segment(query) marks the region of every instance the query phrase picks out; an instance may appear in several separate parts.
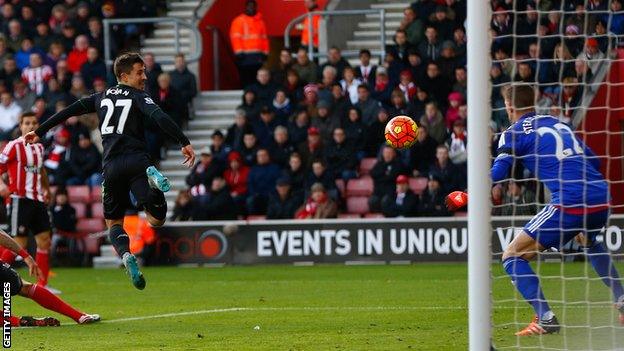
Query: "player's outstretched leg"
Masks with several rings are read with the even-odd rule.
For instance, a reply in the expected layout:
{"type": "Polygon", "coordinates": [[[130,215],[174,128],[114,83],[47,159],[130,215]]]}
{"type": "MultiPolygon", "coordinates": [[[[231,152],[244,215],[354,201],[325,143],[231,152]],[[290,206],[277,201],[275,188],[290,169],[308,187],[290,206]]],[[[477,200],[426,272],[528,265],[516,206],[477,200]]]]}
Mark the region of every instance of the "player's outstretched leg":
{"type": "Polygon", "coordinates": [[[153,166],[149,166],[146,170],[146,176],[147,174],[149,184],[152,188],[160,190],[164,193],[169,191],[171,187],[168,179],[159,171],[153,166]]]}
{"type": "Polygon", "coordinates": [[[77,310],[43,287],[23,281],[23,285],[20,291],[20,295],[27,297],[33,300],[43,307],[71,318],[79,324],[87,324],[100,321],[100,316],[96,314],[87,314],[77,310]]]}
{"type": "Polygon", "coordinates": [[[127,272],[131,279],[133,284],[137,289],[142,290],[146,287],[146,282],[142,273],[139,268],[138,262],[135,256],[130,253],[129,244],[129,238],[121,224],[115,224],[109,227],[109,238],[115,249],[122,260],[127,272]]]}
{"type": "Polygon", "coordinates": [[[586,248],[585,252],[595,271],[602,279],[604,284],[611,289],[616,308],[620,312],[619,319],[620,323],[624,325],[624,290],[617,270],[613,263],[609,254],[602,243],[595,242],[592,246],[586,248]]]}
{"type": "MultiPolygon", "coordinates": [[[[43,317],[21,316],[22,317],[14,316],[10,316],[8,319],[12,327],[37,327],[56,326],[60,326],[60,321],[53,317],[43,317]]],[[[0,321],[3,321],[4,319],[0,317],[0,321]]]]}

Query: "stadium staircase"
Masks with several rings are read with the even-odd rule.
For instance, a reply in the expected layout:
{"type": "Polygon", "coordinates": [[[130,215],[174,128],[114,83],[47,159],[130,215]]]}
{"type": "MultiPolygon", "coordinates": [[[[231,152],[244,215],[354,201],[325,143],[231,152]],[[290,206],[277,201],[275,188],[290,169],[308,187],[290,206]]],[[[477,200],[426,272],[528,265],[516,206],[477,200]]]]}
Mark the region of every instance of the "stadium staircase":
{"type": "MultiPolygon", "coordinates": [[[[353,32],[353,39],[347,41],[344,47],[347,50],[355,50],[379,48],[380,28],[379,14],[367,14],[364,21],[358,23],[358,29],[353,32]]],[[[401,1],[381,0],[370,5],[370,9],[385,9],[385,23],[386,45],[394,45],[393,39],[395,31],[397,30],[403,17],[403,10],[411,5],[409,1],[401,1]]],[[[351,64],[356,64],[358,60],[354,60],[351,64]]]]}

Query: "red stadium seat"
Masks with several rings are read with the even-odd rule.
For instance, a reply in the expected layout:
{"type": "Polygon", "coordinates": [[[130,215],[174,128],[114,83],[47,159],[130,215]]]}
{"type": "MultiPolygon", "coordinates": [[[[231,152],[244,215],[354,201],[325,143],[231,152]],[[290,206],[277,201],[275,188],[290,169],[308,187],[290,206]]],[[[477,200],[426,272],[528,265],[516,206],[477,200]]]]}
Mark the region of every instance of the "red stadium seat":
{"type": "Polygon", "coordinates": [[[91,205],[91,216],[92,218],[96,218],[103,219],[104,217],[103,208],[103,204],[100,202],[96,202],[91,205]]]}
{"type": "Polygon", "coordinates": [[[91,189],[90,198],[91,203],[94,203],[101,202],[101,198],[102,194],[101,191],[101,187],[97,186],[99,187],[94,187],[91,189]]]}
{"type": "Polygon", "coordinates": [[[247,220],[250,221],[258,221],[265,220],[266,218],[266,216],[262,215],[249,215],[248,217],[247,215],[247,220]]]}
{"type": "Polygon", "coordinates": [[[364,215],[364,218],[385,218],[385,216],[381,213],[368,213],[364,215]]]}
{"type": "Polygon", "coordinates": [[[77,226],[76,228],[77,232],[87,234],[102,232],[105,228],[104,220],[95,218],[90,219],[82,219],[78,220],[77,226]]]}
{"type": "Polygon", "coordinates": [[[465,217],[467,216],[467,212],[455,212],[454,216],[457,217],[465,217]]]}
{"type": "Polygon", "coordinates": [[[423,193],[423,192],[427,187],[428,179],[425,177],[419,177],[417,178],[409,178],[409,186],[412,191],[416,194],[418,195],[423,193]]]}
{"type": "Polygon", "coordinates": [[[358,196],[369,197],[373,192],[373,181],[371,177],[367,176],[364,176],[359,178],[349,180],[347,184],[346,197],[358,196]]]}
{"type": "Polygon", "coordinates": [[[342,198],[343,197],[345,196],[346,185],[345,187],[345,181],[342,179],[336,179],[335,183],[338,190],[342,198]]]}
{"type": "Polygon", "coordinates": [[[76,218],[79,219],[86,218],[87,216],[87,205],[83,203],[76,202],[71,204],[71,206],[75,209],[76,213],[76,218]]]}
{"type": "Polygon", "coordinates": [[[369,212],[368,197],[366,196],[354,196],[347,198],[347,212],[357,214],[365,214],[369,212]]]}
{"type": "Polygon", "coordinates": [[[365,158],[360,162],[359,171],[360,175],[367,175],[371,172],[370,171],[374,166],[376,164],[377,160],[376,158],[365,158]]]}
{"type": "Polygon", "coordinates": [[[67,187],[69,202],[73,204],[78,202],[83,203],[89,203],[90,199],[90,190],[88,186],[71,186],[67,187]]]}
{"type": "Polygon", "coordinates": [[[348,213],[341,213],[343,214],[338,214],[337,218],[342,219],[349,219],[360,218],[362,217],[358,214],[348,213]]]}

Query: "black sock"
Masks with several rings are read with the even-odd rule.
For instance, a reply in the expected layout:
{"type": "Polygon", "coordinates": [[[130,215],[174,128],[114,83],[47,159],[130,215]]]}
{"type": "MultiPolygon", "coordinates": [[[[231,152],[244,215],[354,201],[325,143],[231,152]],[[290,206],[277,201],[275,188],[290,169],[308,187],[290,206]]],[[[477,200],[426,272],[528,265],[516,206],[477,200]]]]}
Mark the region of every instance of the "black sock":
{"type": "Polygon", "coordinates": [[[122,257],[125,253],[130,251],[129,248],[129,238],[121,225],[113,225],[109,231],[109,238],[112,244],[120,257],[122,257]]]}

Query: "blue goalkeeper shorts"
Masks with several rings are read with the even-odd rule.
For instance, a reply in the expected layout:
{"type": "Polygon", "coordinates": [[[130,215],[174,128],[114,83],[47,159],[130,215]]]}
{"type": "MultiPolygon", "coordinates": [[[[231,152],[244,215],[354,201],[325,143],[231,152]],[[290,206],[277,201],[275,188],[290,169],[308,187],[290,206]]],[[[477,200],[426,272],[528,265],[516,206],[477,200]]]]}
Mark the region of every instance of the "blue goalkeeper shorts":
{"type": "Polygon", "coordinates": [[[530,220],[525,226],[523,230],[545,248],[560,248],[581,232],[592,242],[607,223],[609,216],[609,208],[592,213],[578,214],[570,214],[553,205],[548,205],[530,220]]]}

